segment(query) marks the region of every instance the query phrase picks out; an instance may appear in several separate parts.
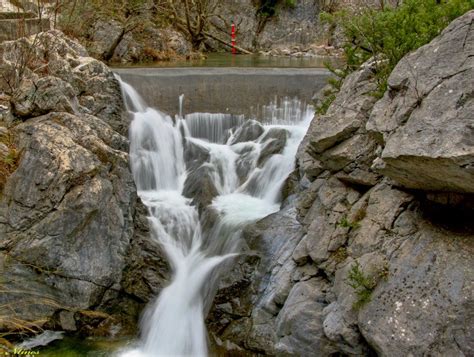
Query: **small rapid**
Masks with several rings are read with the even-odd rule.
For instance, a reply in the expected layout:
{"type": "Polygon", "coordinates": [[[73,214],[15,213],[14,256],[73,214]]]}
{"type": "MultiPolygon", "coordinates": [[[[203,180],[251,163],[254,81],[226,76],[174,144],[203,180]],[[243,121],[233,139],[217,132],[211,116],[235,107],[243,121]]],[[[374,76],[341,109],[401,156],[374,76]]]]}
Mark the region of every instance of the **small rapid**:
{"type": "Polygon", "coordinates": [[[284,100],[281,104],[274,103],[263,109],[266,114],[263,124],[253,123],[241,116],[199,113],[183,115],[183,98],[180,96],[180,114],[173,118],[155,109],[148,107],[132,87],[118,78],[121,84],[127,108],[133,118],[130,128],[130,156],[131,168],[139,195],[148,209],[151,235],[163,248],[172,272],[171,282],[146,309],[141,321],[141,338],[137,348],[120,352],[121,357],[189,356],[204,356],[208,354],[205,314],[216,290],[223,262],[228,262],[239,253],[241,229],[246,225],[279,210],[281,201],[281,187],[293,169],[296,152],[314,114],[312,108],[294,100],[284,100]],[[196,188],[200,193],[206,184],[213,194],[207,203],[200,206],[193,202],[196,198],[189,194],[189,187],[196,188]],[[202,210],[215,212],[217,217],[210,228],[205,228],[201,222],[202,210]]]}

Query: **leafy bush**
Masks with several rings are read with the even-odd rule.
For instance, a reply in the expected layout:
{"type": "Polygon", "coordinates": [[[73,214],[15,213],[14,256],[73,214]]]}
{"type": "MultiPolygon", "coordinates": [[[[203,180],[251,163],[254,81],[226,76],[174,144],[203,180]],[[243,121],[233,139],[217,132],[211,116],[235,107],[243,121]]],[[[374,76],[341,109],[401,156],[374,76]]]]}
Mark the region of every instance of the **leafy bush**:
{"type": "Polygon", "coordinates": [[[386,90],[388,77],[395,66],[406,54],[429,42],[435,37],[455,18],[474,8],[474,0],[404,0],[402,4],[395,8],[386,6],[382,9],[367,7],[352,11],[346,10],[336,12],[332,14],[325,13],[321,14],[322,20],[341,26],[346,38],[346,42],[343,47],[346,61],[345,68],[337,70],[329,66],[328,67],[335,75],[333,90],[329,95],[327,101],[318,107],[318,112],[324,114],[332,101],[343,79],[371,57],[377,58],[377,91],[372,94],[380,98],[386,90]]]}

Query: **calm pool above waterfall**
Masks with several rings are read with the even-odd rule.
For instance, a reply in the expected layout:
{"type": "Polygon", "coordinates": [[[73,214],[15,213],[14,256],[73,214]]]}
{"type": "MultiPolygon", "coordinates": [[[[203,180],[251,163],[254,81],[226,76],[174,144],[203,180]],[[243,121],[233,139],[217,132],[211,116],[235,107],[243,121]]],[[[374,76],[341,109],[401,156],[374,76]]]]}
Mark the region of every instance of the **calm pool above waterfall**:
{"type": "Polygon", "coordinates": [[[128,65],[115,65],[115,67],[153,67],[157,68],[162,67],[166,68],[181,67],[248,67],[271,68],[321,68],[325,67],[325,63],[328,62],[334,65],[341,61],[333,57],[320,56],[310,57],[273,56],[257,55],[233,55],[229,53],[209,53],[206,58],[202,59],[188,60],[166,61],[128,65]]]}

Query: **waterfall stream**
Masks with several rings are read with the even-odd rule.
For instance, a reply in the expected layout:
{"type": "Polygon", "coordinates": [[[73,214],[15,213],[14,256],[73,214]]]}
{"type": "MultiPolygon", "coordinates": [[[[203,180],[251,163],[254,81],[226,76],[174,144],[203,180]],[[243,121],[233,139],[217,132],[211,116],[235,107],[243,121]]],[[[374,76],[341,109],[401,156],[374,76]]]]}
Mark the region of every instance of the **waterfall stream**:
{"type": "Polygon", "coordinates": [[[172,270],[171,282],[147,308],[142,319],[141,338],[138,348],[122,352],[121,356],[129,357],[176,356],[207,356],[207,332],[204,321],[206,308],[211,302],[217,286],[219,270],[223,262],[238,254],[240,233],[244,226],[279,210],[281,186],[293,169],[296,152],[314,114],[312,109],[295,100],[285,100],[281,105],[273,104],[263,108],[264,118],[262,125],[239,116],[224,114],[193,113],[183,117],[182,97],[180,97],[180,114],[173,118],[155,109],[148,107],[133,88],[119,79],[122,87],[127,107],[133,118],[130,129],[130,156],[131,168],[139,195],[148,209],[152,236],[162,246],[172,270]],[[199,211],[189,193],[195,187],[202,191],[205,183],[212,188],[214,195],[210,204],[204,205],[204,209],[217,213],[217,218],[211,229],[204,230],[201,224],[199,211]]]}

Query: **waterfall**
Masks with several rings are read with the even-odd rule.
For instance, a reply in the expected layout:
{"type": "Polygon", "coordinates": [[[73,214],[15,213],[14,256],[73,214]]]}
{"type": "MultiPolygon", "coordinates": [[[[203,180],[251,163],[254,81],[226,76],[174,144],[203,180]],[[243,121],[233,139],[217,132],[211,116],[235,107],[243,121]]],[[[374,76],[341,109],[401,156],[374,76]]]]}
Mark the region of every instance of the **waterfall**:
{"type": "Polygon", "coordinates": [[[148,209],[152,236],[163,248],[172,271],[171,282],[147,308],[142,319],[141,328],[142,336],[137,349],[120,352],[123,357],[179,356],[207,356],[207,336],[204,313],[216,290],[220,265],[238,254],[241,229],[246,225],[279,210],[280,204],[280,192],[284,181],[294,168],[295,154],[313,115],[311,108],[297,112],[296,107],[302,103],[295,103],[282,111],[276,105],[267,110],[269,118],[268,124],[263,125],[263,133],[255,140],[241,143],[229,144],[232,133],[245,123],[245,118],[226,114],[193,113],[182,117],[182,96],[180,100],[180,114],[175,119],[155,109],[148,107],[132,87],[119,79],[124,94],[126,106],[133,118],[130,128],[130,156],[131,168],[139,195],[148,209]],[[209,173],[209,179],[217,192],[208,208],[218,213],[218,220],[208,232],[203,232],[197,208],[191,204],[192,199],[185,196],[183,192],[188,181],[202,179],[202,175],[193,175],[194,168],[187,167],[185,155],[186,145],[194,145],[208,156],[198,167],[209,173]],[[269,134],[277,132],[286,136],[283,150],[266,158],[261,156],[276,139],[269,134]]]}
{"type": "Polygon", "coordinates": [[[214,143],[225,143],[230,130],[242,124],[245,120],[243,115],[239,115],[223,114],[219,113],[215,114],[207,113],[192,113],[185,116],[186,124],[192,137],[204,139],[214,143]]]}

